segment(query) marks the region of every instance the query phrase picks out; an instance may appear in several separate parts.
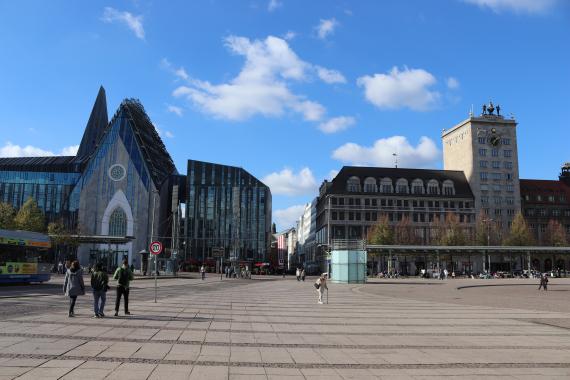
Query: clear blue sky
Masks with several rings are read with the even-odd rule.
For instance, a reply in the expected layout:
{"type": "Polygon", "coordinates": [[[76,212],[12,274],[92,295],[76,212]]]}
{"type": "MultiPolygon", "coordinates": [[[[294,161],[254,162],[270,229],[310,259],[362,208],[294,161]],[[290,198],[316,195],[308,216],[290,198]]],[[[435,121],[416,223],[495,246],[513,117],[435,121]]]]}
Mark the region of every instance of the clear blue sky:
{"type": "Polygon", "coordinates": [[[518,121],[520,177],[556,179],[561,163],[569,161],[567,112],[570,108],[570,5],[562,0],[325,1],[276,0],[165,2],[141,1],[0,1],[0,155],[60,154],[73,152],[79,142],[99,86],[105,86],[111,116],[123,98],[138,97],[157,127],[180,172],[185,172],[188,158],[240,166],[272,186],[275,220],[282,229],[299,216],[300,206],[315,196],[319,184],[344,164],[393,165],[392,152],[398,152],[401,166],[441,168],[441,131],[466,118],[472,103],[477,114],[482,103],[494,100],[506,115],[513,113],[518,121]]]}

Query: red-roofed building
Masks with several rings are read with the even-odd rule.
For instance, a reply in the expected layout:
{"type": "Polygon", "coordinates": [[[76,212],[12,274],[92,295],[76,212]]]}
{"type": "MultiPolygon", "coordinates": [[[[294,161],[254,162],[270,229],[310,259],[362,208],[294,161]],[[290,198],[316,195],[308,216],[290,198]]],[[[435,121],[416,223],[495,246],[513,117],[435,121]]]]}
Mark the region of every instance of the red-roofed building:
{"type": "MultiPolygon", "coordinates": [[[[520,179],[521,205],[523,214],[530,228],[533,232],[539,245],[547,245],[548,225],[551,220],[559,222],[564,228],[566,232],[568,241],[570,238],[570,163],[566,163],[562,168],[559,180],[546,180],[520,179]]],[[[551,270],[553,259],[544,259],[544,270],[551,270]]],[[[554,263],[554,268],[559,267],[567,267],[561,264],[554,263]]]]}

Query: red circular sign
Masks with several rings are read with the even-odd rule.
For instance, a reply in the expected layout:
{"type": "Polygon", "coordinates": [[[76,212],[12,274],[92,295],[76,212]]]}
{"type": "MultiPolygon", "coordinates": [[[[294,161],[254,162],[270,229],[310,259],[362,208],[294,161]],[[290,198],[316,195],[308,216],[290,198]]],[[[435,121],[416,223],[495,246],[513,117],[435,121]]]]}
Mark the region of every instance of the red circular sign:
{"type": "Polygon", "coordinates": [[[160,254],[163,250],[163,246],[161,242],[155,241],[150,244],[150,253],[156,255],[160,254]]]}

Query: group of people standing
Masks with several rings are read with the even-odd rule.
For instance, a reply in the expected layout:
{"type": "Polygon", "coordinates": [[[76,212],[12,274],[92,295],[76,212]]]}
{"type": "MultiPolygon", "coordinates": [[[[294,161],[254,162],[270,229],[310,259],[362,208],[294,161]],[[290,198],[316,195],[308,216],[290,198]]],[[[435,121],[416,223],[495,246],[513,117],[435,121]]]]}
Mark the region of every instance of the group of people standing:
{"type": "MultiPolygon", "coordinates": [[[[93,300],[94,318],[101,318],[105,317],[104,310],[107,291],[110,290],[109,278],[101,263],[97,263],[94,270],[91,274],[90,284],[93,292],[93,300]]],[[[74,260],[66,271],[63,288],[65,295],[69,297],[70,301],[69,312],[69,317],[75,317],[74,309],[78,295],[79,296],[85,295],[86,291],[83,276],[83,272],[77,260],[74,260]]],[[[121,300],[124,299],[124,311],[125,315],[130,315],[128,304],[130,286],[130,282],[134,279],[133,272],[129,267],[127,259],[124,259],[121,265],[114,272],[113,279],[117,281],[116,288],[115,316],[118,316],[121,300]]]]}

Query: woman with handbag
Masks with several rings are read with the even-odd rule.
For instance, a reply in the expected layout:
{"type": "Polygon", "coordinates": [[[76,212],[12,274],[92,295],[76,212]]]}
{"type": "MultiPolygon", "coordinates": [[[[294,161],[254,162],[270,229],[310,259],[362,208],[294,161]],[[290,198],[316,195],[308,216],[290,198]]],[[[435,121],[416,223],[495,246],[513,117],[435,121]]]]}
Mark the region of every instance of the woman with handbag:
{"type": "Polygon", "coordinates": [[[69,317],[75,317],[74,310],[77,296],[85,294],[85,287],[83,277],[83,273],[78,261],[74,260],[67,271],[65,277],[63,289],[66,296],[70,297],[69,317]]]}

